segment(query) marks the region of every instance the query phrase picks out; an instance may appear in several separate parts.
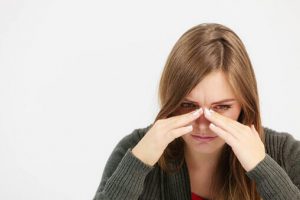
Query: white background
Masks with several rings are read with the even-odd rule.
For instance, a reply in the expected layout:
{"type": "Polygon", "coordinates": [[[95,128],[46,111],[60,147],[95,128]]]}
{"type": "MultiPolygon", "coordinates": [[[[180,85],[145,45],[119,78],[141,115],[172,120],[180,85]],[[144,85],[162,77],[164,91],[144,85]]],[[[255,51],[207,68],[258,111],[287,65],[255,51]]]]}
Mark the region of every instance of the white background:
{"type": "Polygon", "coordinates": [[[247,3],[239,1],[135,1],[63,0],[41,1],[1,0],[0,5],[0,162],[0,199],[11,200],[23,199],[38,200],[68,199],[73,200],[92,199],[100,182],[101,177],[107,158],[119,140],[137,128],[142,128],[152,123],[158,111],[157,91],[159,79],[167,57],[178,38],[192,26],[205,22],[214,22],[221,23],[233,29],[241,38],[247,49],[256,73],[261,103],[263,125],[279,131],[287,131],[300,140],[299,105],[300,99],[299,94],[300,78],[299,61],[300,45],[299,10],[300,6],[299,1],[252,1],[247,3]]]}

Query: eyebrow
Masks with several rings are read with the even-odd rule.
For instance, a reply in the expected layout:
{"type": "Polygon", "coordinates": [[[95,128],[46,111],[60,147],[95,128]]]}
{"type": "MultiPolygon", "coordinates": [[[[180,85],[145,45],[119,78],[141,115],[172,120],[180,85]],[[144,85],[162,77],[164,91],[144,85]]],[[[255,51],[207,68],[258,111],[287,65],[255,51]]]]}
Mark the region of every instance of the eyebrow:
{"type": "MultiPolygon", "coordinates": [[[[236,101],[236,99],[225,99],[215,102],[213,102],[212,105],[217,104],[225,103],[229,102],[236,101]]],[[[191,102],[197,104],[199,103],[190,100],[186,98],[183,99],[186,101],[191,102]]]]}

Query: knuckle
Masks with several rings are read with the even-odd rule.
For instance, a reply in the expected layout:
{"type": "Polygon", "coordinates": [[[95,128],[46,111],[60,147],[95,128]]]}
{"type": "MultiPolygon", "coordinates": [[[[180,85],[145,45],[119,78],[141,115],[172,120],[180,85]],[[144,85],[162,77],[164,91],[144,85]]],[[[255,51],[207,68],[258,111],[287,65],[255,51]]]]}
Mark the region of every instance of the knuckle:
{"type": "Polygon", "coordinates": [[[178,124],[180,122],[180,118],[175,118],[174,121],[175,124],[178,124]]]}
{"type": "Polygon", "coordinates": [[[167,135],[166,133],[168,141],[171,141],[175,139],[176,137],[176,135],[174,131],[169,131],[167,135]]]}
{"type": "Polygon", "coordinates": [[[171,133],[167,139],[168,143],[170,143],[176,139],[176,137],[174,133],[172,133],[172,135],[171,133]]]}
{"type": "Polygon", "coordinates": [[[161,123],[162,121],[162,119],[158,119],[155,123],[157,125],[161,123]]]}
{"type": "Polygon", "coordinates": [[[252,131],[250,130],[252,129],[248,126],[244,126],[244,130],[248,132],[252,131]]]}

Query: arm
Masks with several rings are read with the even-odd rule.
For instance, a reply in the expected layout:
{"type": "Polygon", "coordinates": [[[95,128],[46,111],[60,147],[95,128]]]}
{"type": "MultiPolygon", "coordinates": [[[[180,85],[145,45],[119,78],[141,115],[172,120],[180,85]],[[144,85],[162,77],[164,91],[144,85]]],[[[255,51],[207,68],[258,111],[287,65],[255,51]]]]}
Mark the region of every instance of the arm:
{"type": "Polygon", "coordinates": [[[279,149],[279,144],[277,150],[282,158],[278,158],[283,160],[283,169],[270,155],[266,154],[265,158],[252,170],[246,173],[248,177],[256,182],[258,191],[264,200],[282,200],[291,199],[295,200],[300,199],[300,141],[295,140],[290,134],[285,133],[281,133],[279,137],[284,137],[284,142],[282,146],[282,153],[279,149]]]}
{"type": "Polygon", "coordinates": [[[136,144],[139,140],[138,130],[136,129],[130,134],[124,137],[116,146],[112,152],[105,166],[100,184],[94,197],[93,200],[107,200],[124,199],[128,199],[133,200],[138,199],[143,190],[143,186],[145,178],[149,172],[153,169],[153,167],[146,165],[132,154],[131,150],[136,144]]]}

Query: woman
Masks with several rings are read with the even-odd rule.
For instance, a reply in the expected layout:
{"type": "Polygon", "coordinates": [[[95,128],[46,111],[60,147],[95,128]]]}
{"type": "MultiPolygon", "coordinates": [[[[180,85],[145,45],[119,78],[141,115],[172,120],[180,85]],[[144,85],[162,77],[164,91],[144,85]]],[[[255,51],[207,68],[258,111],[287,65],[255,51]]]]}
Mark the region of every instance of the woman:
{"type": "Polygon", "coordinates": [[[160,111],[152,124],[145,128],[136,129],[119,142],[108,159],[105,167],[100,185],[93,200],[126,199],[164,199],[177,200],[204,199],[227,200],[290,199],[300,199],[300,142],[296,140],[288,133],[280,133],[261,125],[258,91],[254,72],[249,57],[243,44],[237,35],[229,28],[219,24],[201,24],[192,28],[182,35],[173,48],[167,60],[159,85],[160,111]]]}

